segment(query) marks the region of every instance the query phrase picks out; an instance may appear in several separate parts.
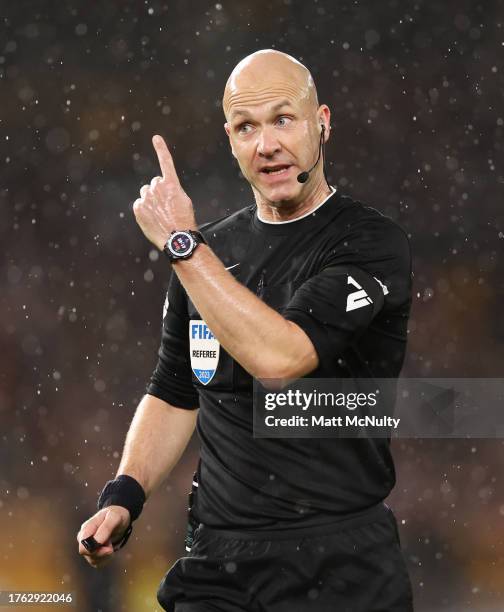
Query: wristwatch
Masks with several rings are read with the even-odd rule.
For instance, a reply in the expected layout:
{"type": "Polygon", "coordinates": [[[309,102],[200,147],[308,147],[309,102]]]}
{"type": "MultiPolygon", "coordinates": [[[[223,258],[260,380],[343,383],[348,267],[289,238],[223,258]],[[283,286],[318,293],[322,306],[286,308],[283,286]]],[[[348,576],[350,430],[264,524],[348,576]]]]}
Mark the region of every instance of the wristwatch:
{"type": "Polygon", "coordinates": [[[183,231],[175,230],[170,235],[163,249],[163,251],[172,262],[182,259],[188,259],[193,253],[199,244],[207,244],[202,234],[198,231],[186,230],[183,231]]]}

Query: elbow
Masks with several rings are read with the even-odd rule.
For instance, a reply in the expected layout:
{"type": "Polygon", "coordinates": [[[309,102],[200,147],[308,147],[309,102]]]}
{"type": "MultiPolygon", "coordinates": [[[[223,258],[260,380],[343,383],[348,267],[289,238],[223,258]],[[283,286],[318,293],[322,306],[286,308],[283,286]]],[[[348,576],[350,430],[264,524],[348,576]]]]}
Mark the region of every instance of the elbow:
{"type": "Polygon", "coordinates": [[[319,364],[318,355],[312,342],[303,330],[294,323],[286,320],[288,332],[282,335],[282,339],[271,342],[270,347],[265,346],[261,352],[256,352],[252,367],[247,371],[264,387],[270,389],[283,387],[297,379],[308,374],[317,368],[319,364]]]}
{"type": "Polygon", "coordinates": [[[271,390],[283,388],[297,377],[294,369],[287,367],[279,367],[279,364],[274,364],[274,366],[270,368],[262,364],[258,364],[257,370],[253,374],[254,378],[265,388],[271,390]]]}
{"type": "Polygon", "coordinates": [[[262,359],[255,365],[254,372],[250,372],[255,379],[265,388],[269,390],[278,390],[283,388],[297,379],[308,374],[317,368],[318,364],[318,357],[314,349],[313,352],[297,358],[291,356],[285,359],[276,359],[269,361],[266,359],[262,359]]]}

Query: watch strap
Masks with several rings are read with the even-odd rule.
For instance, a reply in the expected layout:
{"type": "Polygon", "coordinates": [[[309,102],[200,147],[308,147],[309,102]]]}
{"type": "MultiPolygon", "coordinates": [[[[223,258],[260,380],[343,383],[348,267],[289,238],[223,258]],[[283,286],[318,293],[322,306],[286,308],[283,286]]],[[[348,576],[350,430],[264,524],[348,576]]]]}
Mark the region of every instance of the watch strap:
{"type": "Polygon", "coordinates": [[[207,243],[203,235],[200,231],[196,230],[189,230],[189,232],[198,243],[207,244],[207,243]]]}

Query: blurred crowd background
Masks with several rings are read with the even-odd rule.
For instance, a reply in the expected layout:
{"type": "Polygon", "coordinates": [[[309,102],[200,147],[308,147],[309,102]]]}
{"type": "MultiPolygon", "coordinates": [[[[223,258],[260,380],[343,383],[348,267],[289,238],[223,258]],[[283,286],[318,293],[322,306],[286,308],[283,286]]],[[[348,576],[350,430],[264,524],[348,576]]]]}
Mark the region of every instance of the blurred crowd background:
{"type": "MultiPolygon", "coordinates": [[[[414,256],[414,296],[404,377],[502,377],[504,368],[503,265],[504,3],[490,0],[405,0],[363,1],[295,0],[200,2],[133,0],[36,2],[1,2],[0,57],[0,238],[3,251],[0,270],[0,589],[75,591],[80,612],[160,610],[155,597],[158,584],[174,560],[183,553],[186,495],[199,448],[195,438],[177,469],[149,501],[128,544],[105,569],[93,570],[77,554],[76,535],[81,523],[95,511],[96,498],[106,480],[115,476],[128,426],[155,364],[170,266],[144,238],[130,210],[141,186],[159,173],[150,137],[162,133],[172,150],[181,181],[194,203],[199,223],[207,221],[253,203],[252,194],[231,155],[223,127],[221,95],[230,70],[248,53],[270,46],[292,54],[311,69],[322,101],[332,109],[332,134],[327,146],[328,173],[333,185],[397,220],[410,233],[414,256]]],[[[501,439],[417,440],[394,440],[398,482],[389,502],[397,516],[419,612],[496,612],[504,609],[504,530],[503,443],[501,439]]]]}

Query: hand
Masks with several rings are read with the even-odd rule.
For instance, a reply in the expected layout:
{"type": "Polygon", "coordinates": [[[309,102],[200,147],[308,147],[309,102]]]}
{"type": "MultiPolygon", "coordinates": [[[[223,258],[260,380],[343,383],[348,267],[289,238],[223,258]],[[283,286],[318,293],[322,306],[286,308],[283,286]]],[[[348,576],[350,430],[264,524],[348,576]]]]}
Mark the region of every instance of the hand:
{"type": "Polygon", "coordinates": [[[164,140],[161,136],[155,135],[153,139],[153,144],[156,151],[162,173],[162,177],[157,176],[153,178],[150,184],[142,186],[140,193],[141,197],[134,202],[133,209],[137,222],[145,235],[158,249],[162,250],[171,232],[175,230],[197,229],[192,202],[181,186],[175,169],[172,157],[164,140]]]}
{"type": "Polygon", "coordinates": [[[78,547],[78,551],[92,567],[98,568],[108,563],[114,553],[112,542],[120,541],[130,523],[130,513],[125,507],[113,505],[102,509],[81,525],[81,529],[77,535],[78,547]],[[104,545],[93,552],[88,551],[83,545],[81,540],[93,535],[97,542],[104,545]]]}

